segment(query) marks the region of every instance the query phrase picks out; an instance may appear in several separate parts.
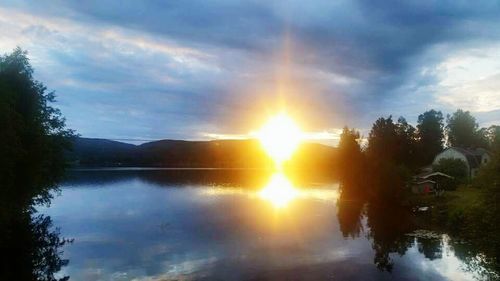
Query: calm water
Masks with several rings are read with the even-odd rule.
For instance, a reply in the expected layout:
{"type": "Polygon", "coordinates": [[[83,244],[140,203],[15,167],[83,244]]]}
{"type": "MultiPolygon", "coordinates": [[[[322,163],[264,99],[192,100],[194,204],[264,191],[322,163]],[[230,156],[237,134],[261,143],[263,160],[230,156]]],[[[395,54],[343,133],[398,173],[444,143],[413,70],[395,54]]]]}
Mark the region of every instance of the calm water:
{"type": "Polygon", "coordinates": [[[59,226],[63,237],[74,238],[74,243],[64,247],[64,256],[71,261],[62,271],[60,275],[68,275],[74,280],[257,280],[265,279],[280,280],[468,280],[475,278],[468,257],[458,251],[462,248],[443,234],[425,238],[421,235],[407,235],[416,232],[408,223],[409,219],[404,212],[371,207],[353,202],[339,202],[338,183],[324,179],[290,180],[282,175],[256,171],[230,170],[191,171],[147,170],[73,171],[63,185],[61,194],[55,197],[49,208],[42,207],[39,211],[52,217],[55,226],[59,226]]]}

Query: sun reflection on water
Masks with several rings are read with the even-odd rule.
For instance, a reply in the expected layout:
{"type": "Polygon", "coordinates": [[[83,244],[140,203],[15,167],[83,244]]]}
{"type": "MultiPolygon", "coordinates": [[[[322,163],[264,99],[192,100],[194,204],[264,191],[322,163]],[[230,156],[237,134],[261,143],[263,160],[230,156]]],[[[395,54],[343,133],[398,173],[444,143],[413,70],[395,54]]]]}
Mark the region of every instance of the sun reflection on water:
{"type": "Polygon", "coordinates": [[[213,186],[209,188],[205,188],[201,190],[201,194],[207,196],[219,197],[224,196],[242,196],[254,199],[259,199],[270,203],[275,209],[286,209],[293,201],[300,200],[315,200],[331,202],[335,202],[339,195],[337,185],[333,186],[323,186],[319,188],[309,187],[296,187],[288,177],[282,171],[278,171],[271,175],[266,185],[257,190],[250,188],[237,187],[219,186],[213,186]]]}
{"type": "Polygon", "coordinates": [[[299,193],[297,189],[293,187],[293,186],[289,179],[282,173],[276,173],[272,175],[270,180],[266,186],[258,193],[260,197],[272,203],[275,207],[280,208],[284,207],[297,197],[299,193]]]}

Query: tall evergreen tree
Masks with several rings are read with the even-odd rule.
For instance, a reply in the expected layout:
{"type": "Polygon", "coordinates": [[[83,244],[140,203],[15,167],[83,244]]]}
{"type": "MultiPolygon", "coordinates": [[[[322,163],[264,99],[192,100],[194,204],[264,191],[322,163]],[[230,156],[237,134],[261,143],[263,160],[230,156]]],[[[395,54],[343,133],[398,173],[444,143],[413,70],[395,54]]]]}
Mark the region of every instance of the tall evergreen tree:
{"type": "Polygon", "coordinates": [[[365,161],[359,142],[361,137],[359,132],[353,129],[350,129],[344,126],[340,139],[338,147],[339,163],[339,174],[342,184],[342,191],[343,195],[353,197],[359,197],[361,194],[360,190],[363,183],[360,181],[365,177],[363,176],[365,161]]]}

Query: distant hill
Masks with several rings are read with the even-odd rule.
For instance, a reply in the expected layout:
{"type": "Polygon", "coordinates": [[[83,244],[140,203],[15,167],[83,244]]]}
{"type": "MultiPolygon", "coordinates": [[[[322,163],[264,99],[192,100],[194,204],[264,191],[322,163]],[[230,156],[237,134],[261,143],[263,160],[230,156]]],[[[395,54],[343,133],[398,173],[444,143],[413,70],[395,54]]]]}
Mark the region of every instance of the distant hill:
{"type": "MultiPolygon", "coordinates": [[[[272,162],[262,149],[257,140],[224,140],[202,141],[162,140],[144,143],[140,145],[136,145],[103,139],[83,138],[76,138],[73,144],[73,150],[67,153],[68,160],[76,166],[87,167],[139,167],[214,168],[255,168],[272,166],[272,162]]],[[[294,166],[298,167],[305,165],[312,167],[329,166],[334,161],[336,148],[318,144],[303,143],[290,162],[294,166]]]]}
{"type": "Polygon", "coordinates": [[[70,162],[85,166],[114,166],[127,165],[133,163],[137,155],[137,146],[135,145],[105,139],[85,138],[76,138],[73,143],[73,150],[67,153],[67,157],[70,162]]]}

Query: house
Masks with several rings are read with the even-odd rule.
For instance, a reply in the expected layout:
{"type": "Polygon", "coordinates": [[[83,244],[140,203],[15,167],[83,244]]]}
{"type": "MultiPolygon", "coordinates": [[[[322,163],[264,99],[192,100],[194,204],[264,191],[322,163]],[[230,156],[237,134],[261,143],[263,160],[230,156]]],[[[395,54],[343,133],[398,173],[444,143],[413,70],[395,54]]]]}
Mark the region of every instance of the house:
{"type": "Polygon", "coordinates": [[[433,193],[439,195],[443,190],[441,185],[442,185],[443,180],[448,179],[452,179],[454,178],[444,173],[438,172],[423,172],[425,173],[415,176],[411,185],[411,192],[415,194],[426,194],[433,193]]]}
{"type": "Polygon", "coordinates": [[[428,194],[434,191],[435,190],[436,182],[431,180],[421,180],[423,181],[419,181],[412,184],[411,189],[412,193],[417,194],[428,194]]]}
{"type": "Polygon", "coordinates": [[[491,157],[490,153],[486,150],[481,148],[472,149],[468,149],[456,147],[450,147],[435,156],[433,163],[433,165],[438,164],[441,159],[459,159],[465,162],[467,169],[467,175],[470,179],[476,176],[478,171],[481,166],[486,164],[490,161],[491,157]]]}

